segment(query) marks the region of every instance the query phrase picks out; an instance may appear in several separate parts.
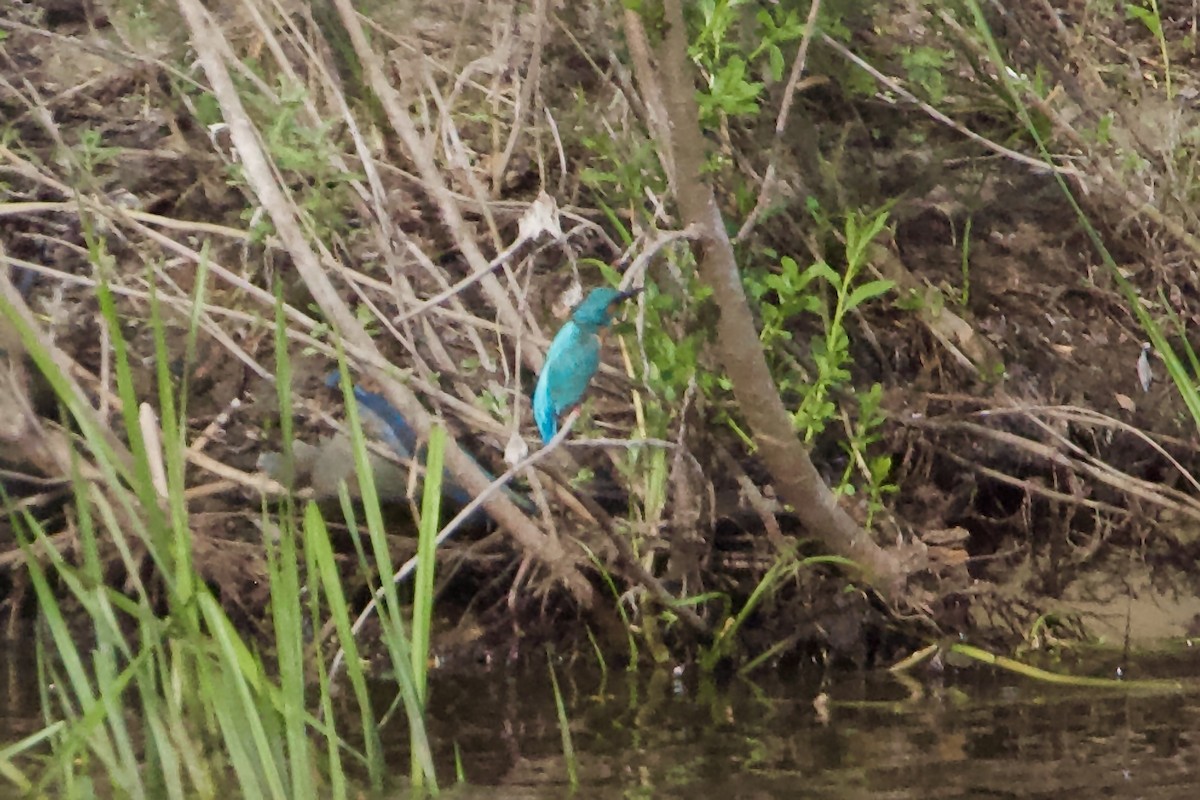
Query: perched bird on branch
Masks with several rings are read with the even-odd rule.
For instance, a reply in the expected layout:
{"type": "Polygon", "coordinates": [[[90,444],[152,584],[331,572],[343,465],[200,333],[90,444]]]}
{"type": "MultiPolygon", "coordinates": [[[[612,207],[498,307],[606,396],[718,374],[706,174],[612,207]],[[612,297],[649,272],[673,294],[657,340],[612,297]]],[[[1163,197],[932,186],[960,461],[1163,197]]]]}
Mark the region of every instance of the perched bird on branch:
{"type": "Polygon", "coordinates": [[[579,403],[600,363],[600,331],[611,324],[617,306],[640,290],[624,291],[603,287],[594,289],[575,309],[568,320],[554,337],[538,380],[533,398],[533,414],[543,442],[548,443],[558,431],[559,419],[579,403]]]}
{"type": "MultiPolygon", "coordinates": [[[[423,464],[424,460],[423,448],[419,447],[418,436],[401,413],[381,394],[366,390],[354,384],[353,393],[363,419],[364,431],[369,435],[380,440],[401,458],[423,464]]],[[[446,475],[442,485],[442,496],[458,506],[464,506],[472,500],[472,495],[446,475]]],[[[509,498],[525,511],[534,510],[530,499],[506,487],[505,492],[509,498]]],[[[336,370],[326,377],[326,386],[337,388],[341,374],[336,370]]],[[[487,478],[493,479],[492,475],[481,467],[487,478]]]]}

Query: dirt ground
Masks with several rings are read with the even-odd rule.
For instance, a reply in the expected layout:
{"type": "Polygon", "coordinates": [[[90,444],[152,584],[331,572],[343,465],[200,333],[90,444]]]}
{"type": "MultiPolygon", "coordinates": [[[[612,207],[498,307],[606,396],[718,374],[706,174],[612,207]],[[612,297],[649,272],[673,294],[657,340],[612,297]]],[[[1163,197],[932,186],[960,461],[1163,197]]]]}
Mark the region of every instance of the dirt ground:
{"type": "MultiPolygon", "coordinates": [[[[887,416],[883,447],[895,456],[897,492],[876,527],[879,541],[899,544],[922,565],[909,584],[909,624],[862,592],[840,593],[841,574],[817,570],[783,586],[757,614],[746,635],[748,651],[792,635],[795,654],[820,651],[861,663],[889,656],[925,636],[965,632],[981,638],[1057,640],[1092,634],[1115,644],[1200,635],[1200,586],[1194,566],[1200,547],[1196,429],[1159,359],[1150,358],[1155,380],[1144,392],[1136,370],[1145,335],[1050,174],[987,155],[923,115],[844,96],[828,85],[809,96],[807,109],[831,109],[808,123],[818,143],[849,141],[858,157],[825,162],[809,189],[873,207],[895,197],[892,232],[873,268],[890,276],[900,271],[923,298],[921,311],[892,302],[871,307],[851,321],[855,387],[883,383],[887,416]],[[989,374],[980,363],[1003,365],[989,374]]],[[[0,118],[5,126],[0,170],[0,238],[14,278],[51,338],[75,360],[98,397],[106,361],[94,288],[72,280],[93,275],[70,186],[141,214],[180,222],[155,229],[192,248],[208,242],[213,258],[266,289],[282,277],[289,302],[306,309],[306,295],[277,249],[243,233],[253,227],[245,194],[231,180],[219,129],[206,129],[181,97],[203,102],[187,85],[201,75],[173,57],[178,41],[142,47],[97,4],[20,2],[7,13],[0,49],[0,118]],[[22,161],[40,164],[42,179],[21,168],[22,161]]],[[[562,636],[564,621],[583,613],[622,640],[612,610],[582,612],[552,593],[521,594],[522,556],[503,535],[484,527],[448,549],[442,650],[471,659],[511,649],[518,626],[527,638],[562,636]]],[[[209,331],[189,369],[189,429],[207,439],[204,455],[244,475],[255,475],[262,453],[279,448],[275,389],[267,380],[209,331]]],[[[261,503],[251,484],[195,469],[193,511],[197,565],[242,626],[262,625],[266,595],[257,521],[261,503]]],[[[704,461],[718,508],[698,530],[706,588],[747,595],[773,558],[757,513],[726,470],[704,461]]],[[[1169,307],[1190,323],[1198,299],[1193,260],[1170,262],[1147,246],[1147,225],[1096,198],[1090,205],[1121,267],[1160,315],[1169,307]]],[[[152,347],[144,293],[151,240],[126,228],[108,234],[129,339],[144,396],[153,392],[152,347]]],[[[274,344],[269,314],[229,282],[213,282],[210,302],[246,313],[227,317],[220,329],[251,362],[271,366],[274,344]]],[[[296,351],[299,440],[316,443],[329,436],[340,405],[322,383],[329,360],[296,351]]],[[[398,168],[381,177],[397,208],[397,223],[437,253],[441,242],[421,189],[398,154],[398,168]]],[[[495,202],[495,220],[508,233],[537,192],[536,153],[518,150],[495,202]]],[[[0,529],[0,596],[13,621],[29,613],[29,600],[10,533],[0,529]]],[[[794,215],[783,214],[761,224],[759,243],[798,255],[810,252],[794,215]]],[[[1,452],[8,494],[27,498],[45,492],[23,452],[1,452]]],[[[184,295],[193,289],[194,266],[160,249],[157,278],[184,295]]],[[[586,90],[590,68],[551,48],[543,73],[586,90]]],[[[373,244],[349,223],[338,258],[369,264],[373,244]]],[[[839,430],[829,430],[813,448],[821,466],[840,471],[839,430]]],[[[412,554],[405,502],[392,507],[397,555],[412,554]]],[[[475,449],[485,463],[499,466],[503,440],[482,434],[475,449]]],[[[50,493],[40,510],[53,531],[63,525],[63,496],[50,493]]],[[[533,276],[533,290],[547,297],[560,278],[541,264],[533,276]]],[[[603,225],[604,217],[579,193],[558,199],[603,225]]],[[[741,452],[728,430],[711,425],[698,441],[712,437],[741,452]]],[[[233,40],[252,54],[263,46],[232,24],[233,40]]],[[[738,457],[747,474],[766,484],[752,456],[738,457]]],[[[605,260],[615,257],[595,238],[583,250],[605,260]]],[[[813,334],[808,322],[796,321],[797,342],[813,334]]],[[[53,416],[53,400],[42,392],[40,411],[53,416]]],[[[785,535],[801,535],[782,514],[785,535]]],[[[436,292],[414,277],[418,293],[436,292]]]]}

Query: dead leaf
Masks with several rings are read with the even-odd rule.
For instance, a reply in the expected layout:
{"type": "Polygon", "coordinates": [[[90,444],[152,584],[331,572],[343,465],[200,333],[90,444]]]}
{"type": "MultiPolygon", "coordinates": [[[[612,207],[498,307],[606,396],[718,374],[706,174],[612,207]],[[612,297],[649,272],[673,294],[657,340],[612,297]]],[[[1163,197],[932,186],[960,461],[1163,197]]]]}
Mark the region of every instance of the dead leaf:
{"type": "Polygon", "coordinates": [[[563,235],[558,216],[557,205],[553,197],[543,191],[529,207],[519,222],[519,238],[523,240],[535,240],[543,233],[548,233],[556,239],[563,235]]]}

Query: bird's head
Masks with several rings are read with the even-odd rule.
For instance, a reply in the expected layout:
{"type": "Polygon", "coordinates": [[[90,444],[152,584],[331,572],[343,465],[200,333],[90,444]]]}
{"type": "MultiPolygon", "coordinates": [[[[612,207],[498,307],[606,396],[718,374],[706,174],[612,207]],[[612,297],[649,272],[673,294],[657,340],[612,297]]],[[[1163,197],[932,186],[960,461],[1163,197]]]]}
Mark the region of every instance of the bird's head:
{"type": "Polygon", "coordinates": [[[639,289],[624,291],[607,287],[594,288],[572,313],[571,318],[576,324],[589,327],[603,327],[611,324],[617,306],[622,302],[637,293],[639,289]]]}

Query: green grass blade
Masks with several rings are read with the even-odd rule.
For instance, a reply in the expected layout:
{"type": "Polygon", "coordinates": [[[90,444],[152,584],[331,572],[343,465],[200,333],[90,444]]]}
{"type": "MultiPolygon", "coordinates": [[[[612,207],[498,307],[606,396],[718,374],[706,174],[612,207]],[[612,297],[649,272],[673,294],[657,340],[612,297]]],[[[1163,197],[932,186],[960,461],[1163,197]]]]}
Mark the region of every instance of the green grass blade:
{"type": "Polygon", "coordinates": [[[317,579],[324,594],[340,645],[345,654],[346,669],[361,717],[368,772],[372,785],[382,786],[385,769],[376,721],[352,628],[350,612],[342,589],[341,580],[325,523],[316,505],[310,502],[305,508],[304,525],[306,550],[315,563],[317,579]]]}
{"type": "Polygon", "coordinates": [[[268,796],[277,800],[285,800],[292,796],[283,779],[266,726],[267,716],[261,714],[255,700],[255,696],[262,696],[263,688],[259,665],[233,629],[223,610],[211,595],[204,591],[198,593],[200,612],[215,641],[220,659],[220,672],[225,677],[229,690],[212,699],[218,708],[225,707],[227,720],[240,719],[239,727],[246,726],[249,732],[238,735],[246,737],[247,742],[244,748],[261,776],[268,796]]]}
{"type": "Polygon", "coordinates": [[[577,757],[573,744],[573,739],[564,702],[555,671],[552,651],[547,647],[547,656],[549,673],[556,706],[556,711],[561,738],[563,753],[568,776],[568,780],[572,793],[578,790],[579,785],[577,757]]]}
{"type": "Polygon", "coordinates": [[[412,625],[412,639],[411,643],[413,672],[417,687],[417,694],[423,705],[426,700],[426,681],[430,642],[436,555],[436,540],[439,529],[439,514],[441,502],[446,432],[442,426],[434,426],[430,434],[426,458],[426,472],[423,489],[422,508],[419,530],[412,625]]]}
{"type": "Polygon", "coordinates": [[[379,500],[375,485],[359,411],[345,361],[341,358],[340,387],[343,393],[350,430],[357,477],[374,567],[381,576],[381,592],[376,595],[383,639],[387,646],[410,728],[410,745],[420,766],[422,785],[436,793],[436,779],[431,752],[424,726],[424,711],[413,669],[411,644],[406,634],[401,605],[396,587],[391,578],[394,572],[379,500]]]}

